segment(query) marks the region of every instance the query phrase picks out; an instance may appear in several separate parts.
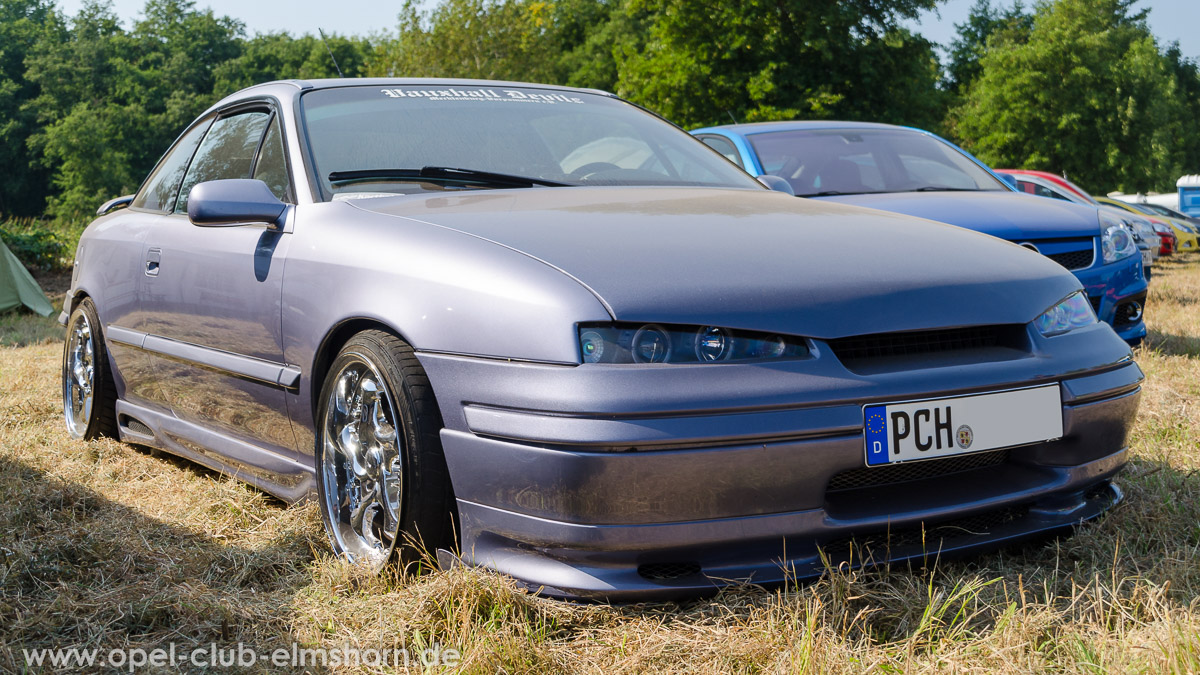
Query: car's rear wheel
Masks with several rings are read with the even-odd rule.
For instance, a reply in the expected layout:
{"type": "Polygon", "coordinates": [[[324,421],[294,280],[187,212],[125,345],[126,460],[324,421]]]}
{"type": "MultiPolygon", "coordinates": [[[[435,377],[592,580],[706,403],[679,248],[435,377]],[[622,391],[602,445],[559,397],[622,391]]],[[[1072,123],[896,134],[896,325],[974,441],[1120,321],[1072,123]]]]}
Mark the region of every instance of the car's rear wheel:
{"type": "Polygon", "coordinates": [[[357,334],[340,350],[324,379],[317,416],[317,477],[323,520],[335,552],[377,571],[397,555],[404,564],[420,559],[423,552],[453,546],[454,501],[439,438],[441,419],[428,379],[409,345],[387,332],[372,330],[357,334]]]}
{"type": "Polygon", "coordinates": [[[68,320],[64,346],[62,373],[63,412],[68,431],[73,438],[90,440],[101,436],[118,437],[115,404],[117,396],[95,305],[90,298],[84,298],[76,307],[68,320]]]}

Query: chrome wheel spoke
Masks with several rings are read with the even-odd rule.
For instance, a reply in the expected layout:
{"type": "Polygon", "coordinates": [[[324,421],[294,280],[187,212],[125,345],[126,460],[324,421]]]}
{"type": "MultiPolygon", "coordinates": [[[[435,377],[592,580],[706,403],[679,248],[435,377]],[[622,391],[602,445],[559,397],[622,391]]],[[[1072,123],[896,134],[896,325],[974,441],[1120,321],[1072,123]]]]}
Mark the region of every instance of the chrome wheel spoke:
{"type": "Polygon", "coordinates": [[[91,327],[86,314],[77,313],[67,335],[67,342],[64,352],[63,375],[63,409],[69,431],[76,437],[82,437],[87,427],[91,414],[95,381],[95,354],[91,327]]]}
{"type": "Polygon", "coordinates": [[[354,561],[377,565],[386,561],[395,543],[400,524],[400,507],[402,491],[402,461],[395,422],[396,418],[390,397],[377,371],[365,361],[352,360],[335,373],[336,381],[329,391],[321,433],[324,440],[323,469],[327,518],[334,520],[329,525],[337,548],[354,561]]]}

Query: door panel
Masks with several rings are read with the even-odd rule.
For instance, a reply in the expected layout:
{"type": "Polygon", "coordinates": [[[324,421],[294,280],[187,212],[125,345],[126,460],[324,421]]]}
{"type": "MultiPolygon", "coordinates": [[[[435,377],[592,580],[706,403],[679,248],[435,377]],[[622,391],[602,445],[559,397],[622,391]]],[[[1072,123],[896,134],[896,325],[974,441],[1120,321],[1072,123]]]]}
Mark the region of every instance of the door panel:
{"type": "Polygon", "coordinates": [[[259,156],[265,134],[274,117],[263,107],[218,117],[209,127],[184,175],[172,215],[146,237],[139,305],[144,317],[138,329],[146,333],[145,354],[155,369],[162,392],[177,417],[288,457],[295,456],[295,439],[287,413],[281,329],[282,267],[290,236],[260,224],[228,227],[196,227],[185,217],[190,188],[205,181],[232,178],[251,178],[263,164],[259,156]]]}
{"type": "Polygon", "coordinates": [[[282,368],[281,301],[282,264],[290,236],[258,226],[204,228],[191,225],[185,217],[173,216],[169,233],[157,231],[147,241],[147,249],[160,248],[157,275],[143,277],[139,304],[146,316],[138,328],[147,334],[146,353],[156,369],[162,389],[174,413],[182,419],[207,426],[289,456],[295,452],[295,440],[286,411],[285,393],[278,380],[282,368]]]}
{"type": "Polygon", "coordinates": [[[134,403],[161,410],[166,409],[155,378],[141,350],[127,341],[119,340],[122,330],[137,326],[141,314],[137,305],[137,292],[142,272],[143,241],[161,216],[126,209],[92,225],[85,243],[78,252],[78,262],[86,277],[80,280],[80,287],[93,297],[102,324],[119,397],[134,403]]]}

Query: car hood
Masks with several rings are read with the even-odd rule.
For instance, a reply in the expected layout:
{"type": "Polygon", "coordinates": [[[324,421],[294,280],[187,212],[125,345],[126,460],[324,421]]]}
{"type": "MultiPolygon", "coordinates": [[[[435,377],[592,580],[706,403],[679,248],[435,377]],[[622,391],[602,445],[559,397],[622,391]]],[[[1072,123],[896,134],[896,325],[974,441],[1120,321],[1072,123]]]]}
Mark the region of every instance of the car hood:
{"type": "Polygon", "coordinates": [[[592,291],[617,321],[715,325],[825,338],[872,333],[974,325],[1029,322],[1080,285],[1058,265],[1027,249],[959,228],[903,216],[762,191],[722,189],[636,187],[591,187],[479,191],[450,195],[420,195],[352,200],[347,203],[366,210],[461,232],[531,256],[564,272],[592,291]]]}
{"type": "Polygon", "coordinates": [[[979,192],[913,192],[833,196],[820,199],[873,208],[925,218],[974,230],[1015,242],[1033,241],[1054,238],[1094,237],[1101,233],[1095,207],[1007,191],[983,191],[979,192]]]}

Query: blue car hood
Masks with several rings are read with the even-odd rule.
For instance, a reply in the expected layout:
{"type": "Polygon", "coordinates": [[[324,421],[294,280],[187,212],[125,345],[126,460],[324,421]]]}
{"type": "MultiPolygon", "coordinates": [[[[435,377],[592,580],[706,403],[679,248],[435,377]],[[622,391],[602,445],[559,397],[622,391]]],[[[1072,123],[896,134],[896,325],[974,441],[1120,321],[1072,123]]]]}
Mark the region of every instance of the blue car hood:
{"type": "Polygon", "coordinates": [[[1012,241],[1019,242],[1058,238],[1096,237],[1100,234],[1096,208],[1063,201],[1005,191],[981,191],[977,192],[913,192],[821,197],[821,201],[833,201],[910,215],[963,227],[1012,241]]]}
{"type": "MultiPolygon", "coordinates": [[[[435,226],[482,238],[555,267],[593,291],[616,320],[724,326],[825,338],[881,332],[1004,323],[1027,323],[1080,286],[1075,277],[1050,260],[1025,248],[957,227],[894,214],[755,190],[638,187],[574,187],[470,192],[354,200],[356,208],[407,220],[409,227],[435,226]]],[[[379,229],[381,243],[393,226],[379,229]]]]}

